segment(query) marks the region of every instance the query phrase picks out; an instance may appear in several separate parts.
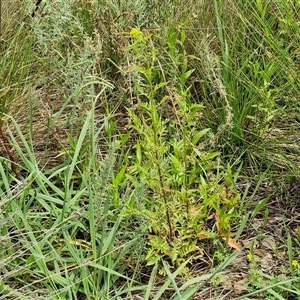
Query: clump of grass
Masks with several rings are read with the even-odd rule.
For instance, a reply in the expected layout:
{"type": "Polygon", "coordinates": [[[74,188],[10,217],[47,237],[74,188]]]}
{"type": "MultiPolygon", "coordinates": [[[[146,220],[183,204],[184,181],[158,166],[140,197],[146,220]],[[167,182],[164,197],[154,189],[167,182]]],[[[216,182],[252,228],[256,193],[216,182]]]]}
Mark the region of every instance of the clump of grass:
{"type": "MultiPolygon", "coordinates": [[[[111,182],[115,180],[114,170],[115,151],[113,146],[102,162],[100,171],[97,156],[97,147],[94,143],[95,136],[94,119],[94,107],[87,115],[86,120],[76,143],[75,151],[69,154],[69,163],[46,173],[39,169],[35,157],[20,130],[19,134],[27,150],[26,156],[22,151],[15,138],[11,136],[18,153],[23,160],[23,166],[28,176],[19,182],[14,189],[5,172],[5,165],[1,162],[0,170],[3,176],[1,209],[5,211],[1,219],[2,229],[1,233],[3,245],[0,252],[3,268],[7,271],[2,275],[1,292],[6,297],[19,297],[28,295],[50,299],[60,299],[65,298],[76,299],[82,295],[90,299],[102,299],[110,294],[114,288],[116,293],[119,288],[113,285],[119,277],[131,284],[135,281],[124,274],[125,269],[120,262],[139,239],[137,236],[127,241],[118,237],[118,231],[123,219],[122,214],[128,201],[133,201],[134,194],[129,194],[124,191],[124,196],[119,195],[119,190],[114,188],[111,182]],[[93,158],[87,162],[85,168],[81,167],[79,159],[84,155],[89,155],[93,158]],[[111,207],[111,201],[118,195],[123,200],[116,208],[111,207]],[[78,176],[73,176],[79,172],[82,180],[78,187],[78,176]],[[84,143],[85,138],[90,141],[88,148],[84,143]]],[[[13,121],[14,125],[18,127],[17,123],[13,121]]]]}
{"type": "Polygon", "coordinates": [[[34,54],[31,48],[32,46],[32,37],[22,21],[24,17],[24,11],[18,7],[16,3],[3,2],[5,3],[1,3],[0,24],[0,53],[1,57],[0,76],[1,85],[0,88],[0,138],[3,145],[3,149],[7,157],[11,162],[11,168],[14,174],[18,174],[16,163],[16,159],[14,153],[13,148],[5,132],[4,126],[6,122],[5,114],[9,112],[14,104],[28,92],[28,84],[31,79],[30,70],[34,54]],[[24,43],[25,38],[27,42],[24,43]]]}
{"type": "Polygon", "coordinates": [[[208,108],[204,111],[206,123],[212,130],[210,143],[221,148],[223,153],[229,156],[238,157],[247,153],[248,160],[257,159],[266,162],[288,166],[296,170],[289,160],[285,159],[287,153],[282,141],[295,152],[295,141],[289,138],[295,134],[294,127],[297,121],[292,117],[297,99],[295,95],[296,86],[294,77],[297,60],[295,56],[291,57],[288,49],[296,49],[297,37],[290,39],[289,45],[285,43],[287,35],[297,35],[296,31],[292,34],[290,24],[295,24],[293,12],[297,7],[279,1],[275,3],[260,1],[253,3],[238,1],[230,1],[226,2],[214,1],[202,5],[211,13],[210,26],[206,30],[207,19],[195,18],[192,23],[194,27],[201,29],[188,31],[187,38],[192,46],[197,58],[193,64],[197,81],[194,82],[194,95],[208,108]],[[284,17],[282,11],[287,11],[284,17]]]}

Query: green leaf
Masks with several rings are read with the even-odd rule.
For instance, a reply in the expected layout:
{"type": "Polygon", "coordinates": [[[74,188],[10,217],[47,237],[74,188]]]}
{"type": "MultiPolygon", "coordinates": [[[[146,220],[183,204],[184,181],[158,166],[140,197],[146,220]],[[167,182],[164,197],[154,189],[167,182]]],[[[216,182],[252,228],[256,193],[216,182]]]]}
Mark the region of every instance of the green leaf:
{"type": "Polygon", "coordinates": [[[194,145],[198,144],[199,140],[209,131],[211,130],[208,128],[206,129],[204,129],[195,133],[192,140],[193,145],[194,145]]]}

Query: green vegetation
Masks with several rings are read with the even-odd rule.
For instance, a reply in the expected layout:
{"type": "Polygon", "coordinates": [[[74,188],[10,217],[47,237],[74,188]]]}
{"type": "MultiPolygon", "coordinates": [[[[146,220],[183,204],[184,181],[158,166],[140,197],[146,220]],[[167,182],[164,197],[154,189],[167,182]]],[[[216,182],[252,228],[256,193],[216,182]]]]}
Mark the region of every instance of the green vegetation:
{"type": "Polygon", "coordinates": [[[0,48],[0,211],[0,299],[154,299],[295,299],[300,296],[299,231],[297,224],[299,181],[299,70],[300,56],[299,1],[189,0],[136,1],[80,0],[49,1],[16,3],[1,1],[0,48]]]}

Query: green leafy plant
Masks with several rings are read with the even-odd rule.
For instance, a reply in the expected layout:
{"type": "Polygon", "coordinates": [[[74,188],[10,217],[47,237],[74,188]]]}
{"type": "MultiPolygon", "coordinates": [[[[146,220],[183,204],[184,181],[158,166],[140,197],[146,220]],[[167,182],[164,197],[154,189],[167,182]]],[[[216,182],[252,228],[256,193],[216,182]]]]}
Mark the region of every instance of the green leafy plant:
{"type": "Polygon", "coordinates": [[[135,28],[129,33],[134,42],[126,49],[133,52],[136,60],[135,65],[130,71],[133,75],[138,100],[136,109],[129,108],[128,111],[132,121],[131,129],[138,134],[135,146],[136,154],[128,175],[134,183],[138,177],[150,187],[151,195],[146,202],[144,213],[148,218],[150,234],[148,244],[149,249],[146,258],[149,264],[155,264],[163,258],[167,258],[175,265],[180,265],[192,253],[196,258],[203,255],[203,249],[200,242],[202,238],[229,237],[230,233],[230,220],[235,217],[234,210],[238,202],[239,198],[230,168],[223,170],[217,158],[220,153],[214,152],[206,152],[202,147],[201,140],[209,129],[201,129],[199,125],[200,112],[203,106],[191,102],[189,98],[189,89],[186,83],[192,72],[188,70],[188,57],[184,50],[185,32],[177,32],[176,28],[171,28],[167,35],[168,54],[173,67],[178,69],[178,78],[172,78],[172,84],[163,76],[168,72],[160,68],[160,57],[155,47],[156,38],[144,33],[135,28]],[[215,234],[207,225],[209,219],[214,219],[216,226],[215,234]],[[223,185],[220,180],[226,181],[223,185]]]}

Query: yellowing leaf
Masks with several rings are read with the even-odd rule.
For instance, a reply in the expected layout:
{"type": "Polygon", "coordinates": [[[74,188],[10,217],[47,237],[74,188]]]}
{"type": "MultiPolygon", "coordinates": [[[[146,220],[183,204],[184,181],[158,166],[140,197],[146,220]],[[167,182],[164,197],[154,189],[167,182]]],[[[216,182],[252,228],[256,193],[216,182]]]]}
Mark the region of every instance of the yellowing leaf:
{"type": "Polygon", "coordinates": [[[69,244],[82,247],[85,248],[90,248],[90,243],[84,240],[69,240],[69,242],[68,240],[69,244]]]}
{"type": "Polygon", "coordinates": [[[209,239],[214,237],[214,234],[209,232],[204,231],[200,233],[199,232],[198,237],[200,239],[209,239]]]}
{"type": "Polygon", "coordinates": [[[219,231],[219,235],[223,238],[229,238],[231,236],[231,232],[228,230],[223,229],[219,231]]]}

